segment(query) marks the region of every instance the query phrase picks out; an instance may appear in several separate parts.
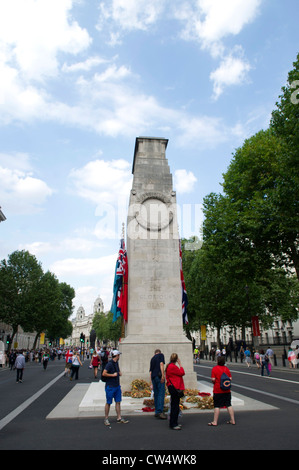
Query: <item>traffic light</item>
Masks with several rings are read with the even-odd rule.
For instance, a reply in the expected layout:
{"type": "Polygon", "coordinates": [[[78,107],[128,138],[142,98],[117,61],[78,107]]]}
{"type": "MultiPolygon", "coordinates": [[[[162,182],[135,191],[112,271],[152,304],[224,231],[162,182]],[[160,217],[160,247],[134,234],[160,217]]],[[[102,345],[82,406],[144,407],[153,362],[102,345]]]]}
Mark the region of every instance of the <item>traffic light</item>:
{"type": "Polygon", "coordinates": [[[10,335],[7,335],[6,344],[10,344],[11,340],[11,339],[10,335]]]}
{"type": "Polygon", "coordinates": [[[85,341],[85,336],[82,332],[80,336],[80,342],[84,343],[85,341]]]}

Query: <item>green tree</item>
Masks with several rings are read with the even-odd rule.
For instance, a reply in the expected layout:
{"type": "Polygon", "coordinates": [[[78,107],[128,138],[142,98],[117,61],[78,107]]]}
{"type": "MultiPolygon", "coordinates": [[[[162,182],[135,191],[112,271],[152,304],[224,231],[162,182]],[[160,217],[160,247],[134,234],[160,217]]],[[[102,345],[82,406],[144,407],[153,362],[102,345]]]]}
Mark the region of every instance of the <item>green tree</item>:
{"type": "Polygon", "coordinates": [[[188,296],[191,300],[191,310],[188,314],[192,329],[199,329],[200,325],[210,325],[217,329],[218,345],[220,341],[220,329],[227,325],[241,328],[244,339],[245,329],[251,326],[251,317],[257,314],[264,327],[269,327],[277,316],[290,320],[297,318],[296,302],[298,298],[298,283],[294,286],[292,277],[285,277],[285,271],[272,268],[268,263],[263,263],[259,251],[242,232],[238,212],[234,212],[234,206],[226,196],[212,193],[204,199],[204,210],[205,218],[203,228],[203,247],[193,254],[192,262],[185,264],[185,279],[188,296]]]}
{"type": "MultiPolygon", "coordinates": [[[[296,60],[293,64],[293,69],[289,72],[286,85],[282,89],[282,94],[279,96],[280,100],[276,103],[276,108],[273,112],[270,127],[274,134],[285,143],[287,150],[284,154],[280,169],[281,174],[280,183],[277,189],[277,195],[276,202],[281,220],[279,225],[283,236],[282,241],[287,258],[287,260],[291,260],[299,280],[299,255],[298,250],[299,216],[299,53],[296,60]]],[[[276,233],[280,233],[277,229],[276,233]]]]}
{"type": "Polygon", "coordinates": [[[75,292],[73,288],[68,284],[63,282],[61,283],[57,281],[57,292],[55,304],[53,307],[52,315],[46,331],[48,337],[57,339],[60,337],[65,338],[71,334],[72,330],[72,323],[68,320],[71,315],[73,311],[73,304],[72,302],[75,296],[75,292]]]}
{"type": "Polygon", "coordinates": [[[0,266],[0,319],[13,328],[12,341],[20,326],[26,331],[36,332],[34,346],[35,348],[37,339],[41,332],[46,332],[48,336],[55,338],[62,337],[64,338],[70,335],[72,331],[72,324],[68,319],[73,310],[72,301],[75,295],[74,289],[65,283],[60,283],[54,274],[49,272],[43,273],[41,265],[34,256],[27,251],[16,251],[10,255],[7,260],[2,260],[0,266]]]}
{"type": "Polygon", "coordinates": [[[299,55],[298,53],[296,60],[293,64],[293,69],[289,72],[286,85],[282,87],[282,94],[279,96],[280,100],[276,102],[276,109],[272,112],[272,116],[270,124],[271,128],[277,136],[281,137],[287,142],[290,154],[292,155],[291,162],[298,166],[299,150],[299,55]]]}
{"type": "Polygon", "coordinates": [[[121,336],[121,317],[114,322],[113,321],[113,315],[111,311],[107,315],[102,312],[97,312],[94,316],[93,320],[92,327],[96,332],[97,338],[104,342],[112,341],[117,342],[121,336]]]}
{"type": "Polygon", "coordinates": [[[56,312],[58,311],[60,302],[60,294],[58,286],[58,281],[53,273],[46,272],[38,281],[35,289],[32,290],[31,295],[30,312],[22,322],[22,326],[25,331],[32,331],[37,332],[33,346],[35,349],[39,335],[47,330],[49,326],[53,321],[53,316],[56,316],[56,312]]]}
{"type": "Polygon", "coordinates": [[[43,271],[41,265],[37,260],[35,256],[31,255],[28,251],[16,251],[9,255],[8,260],[2,260],[0,264],[0,319],[12,327],[13,331],[12,336],[12,340],[17,332],[19,325],[25,325],[27,319],[31,312],[33,307],[32,300],[32,294],[37,287],[43,275],[43,271]]]}

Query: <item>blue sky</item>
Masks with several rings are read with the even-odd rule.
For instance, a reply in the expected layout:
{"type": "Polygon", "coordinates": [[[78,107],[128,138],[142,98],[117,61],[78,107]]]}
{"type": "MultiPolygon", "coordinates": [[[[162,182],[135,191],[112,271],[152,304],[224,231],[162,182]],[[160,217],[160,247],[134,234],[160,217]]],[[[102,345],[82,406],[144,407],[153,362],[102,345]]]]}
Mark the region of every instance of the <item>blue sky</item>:
{"type": "Polygon", "coordinates": [[[0,225],[0,260],[16,250],[26,249],[37,257],[44,269],[54,272],[60,280],[68,283],[76,289],[75,310],[82,304],[87,314],[91,313],[96,296],[101,295],[106,310],[110,309],[115,264],[122,224],[126,219],[127,204],[132,181],[131,172],[135,140],[139,136],[166,137],[169,141],[166,154],[172,174],[181,216],[179,220],[181,236],[199,235],[202,200],[208,193],[221,191],[222,176],[231,161],[233,152],[249,137],[268,126],[272,111],[298,52],[299,39],[298,18],[298,0],[144,0],[0,0],[0,205],[7,220],[0,225]]]}

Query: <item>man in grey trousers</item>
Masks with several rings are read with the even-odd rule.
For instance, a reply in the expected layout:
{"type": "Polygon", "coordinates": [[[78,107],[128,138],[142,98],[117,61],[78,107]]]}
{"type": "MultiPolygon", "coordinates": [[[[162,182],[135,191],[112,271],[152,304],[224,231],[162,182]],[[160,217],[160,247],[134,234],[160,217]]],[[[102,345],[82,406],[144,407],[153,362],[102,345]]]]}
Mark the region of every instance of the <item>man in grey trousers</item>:
{"type": "Polygon", "coordinates": [[[25,358],[22,352],[18,352],[18,354],[15,361],[14,368],[16,368],[17,372],[16,382],[19,383],[23,382],[22,381],[24,368],[25,368],[25,358]]]}

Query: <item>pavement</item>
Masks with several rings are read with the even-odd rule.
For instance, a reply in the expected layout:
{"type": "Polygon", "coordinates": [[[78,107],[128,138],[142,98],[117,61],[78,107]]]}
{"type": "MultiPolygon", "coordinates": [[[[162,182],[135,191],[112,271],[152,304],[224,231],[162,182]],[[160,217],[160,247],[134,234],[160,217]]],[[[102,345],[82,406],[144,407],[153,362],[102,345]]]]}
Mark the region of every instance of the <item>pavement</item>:
{"type": "MultiPolygon", "coordinates": [[[[49,420],[62,419],[95,418],[104,417],[104,410],[106,401],[105,396],[105,384],[100,381],[96,381],[90,384],[78,383],[70,391],[51,412],[45,418],[49,420]]],[[[251,399],[238,393],[233,392],[232,397],[232,405],[236,411],[263,410],[272,410],[276,408],[266,403],[251,399]]],[[[123,415],[153,415],[155,412],[145,412],[141,409],[146,406],[143,404],[144,398],[140,398],[122,397],[121,408],[123,415]]],[[[209,382],[203,381],[198,381],[198,390],[202,393],[209,393],[213,395],[212,390],[212,386],[209,382]]],[[[186,403],[188,409],[184,409],[183,413],[198,413],[211,412],[211,410],[205,410],[198,408],[194,405],[186,403]]],[[[116,416],[115,407],[111,405],[110,416],[116,416]]]]}

